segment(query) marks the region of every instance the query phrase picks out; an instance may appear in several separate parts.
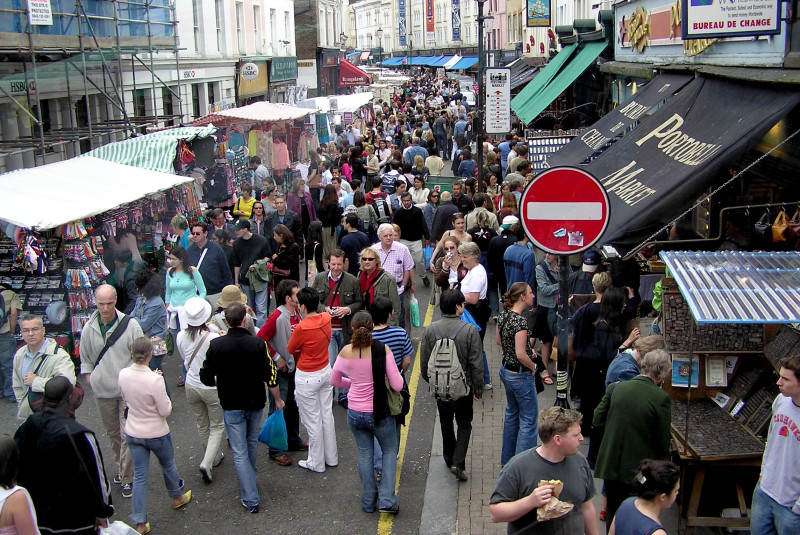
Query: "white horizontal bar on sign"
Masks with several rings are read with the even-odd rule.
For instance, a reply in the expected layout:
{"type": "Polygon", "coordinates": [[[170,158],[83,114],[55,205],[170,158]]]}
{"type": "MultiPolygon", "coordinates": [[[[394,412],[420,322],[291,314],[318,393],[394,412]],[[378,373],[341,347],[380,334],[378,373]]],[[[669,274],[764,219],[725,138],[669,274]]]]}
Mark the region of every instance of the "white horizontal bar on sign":
{"type": "Polygon", "coordinates": [[[528,202],[526,218],[530,220],[601,220],[603,212],[603,204],[599,202],[528,202]]]}

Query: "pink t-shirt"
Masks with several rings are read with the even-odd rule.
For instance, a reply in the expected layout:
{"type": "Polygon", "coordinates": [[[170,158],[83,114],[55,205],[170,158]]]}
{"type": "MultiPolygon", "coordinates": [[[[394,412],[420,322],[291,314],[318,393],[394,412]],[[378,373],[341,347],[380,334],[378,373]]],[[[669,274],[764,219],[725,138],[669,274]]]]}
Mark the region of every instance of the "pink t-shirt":
{"type": "MultiPolygon", "coordinates": [[[[373,387],[372,364],[370,358],[353,359],[337,358],[333,367],[329,383],[333,386],[350,389],[348,393],[348,407],[359,412],[373,412],[373,387]]],[[[399,392],[403,385],[403,379],[398,370],[392,353],[387,345],[385,366],[391,388],[399,392]]]]}

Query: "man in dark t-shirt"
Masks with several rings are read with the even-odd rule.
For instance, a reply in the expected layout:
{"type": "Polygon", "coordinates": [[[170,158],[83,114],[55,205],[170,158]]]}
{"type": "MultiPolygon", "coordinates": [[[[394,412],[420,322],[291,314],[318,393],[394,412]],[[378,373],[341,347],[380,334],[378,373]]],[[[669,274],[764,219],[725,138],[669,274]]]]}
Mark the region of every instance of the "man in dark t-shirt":
{"type": "Polygon", "coordinates": [[[345,270],[352,275],[357,276],[360,269],[360,254],[363,249],[369,246],[369,241],[366,235],[358,230],[359,222],[359,215],[350,213],[346,216],[344,220],[343,228],[345,232],[341,240],[341,249],[346,253],[345,266],[345,270]]]}
{"type": "Polygon", "coordinates": [[[270,260],[272,255],[269,243],[265,237],[251,232],[249,220],[241,219],[235,223],[237,239],[233,242],[234,282],[247,297],[248,303],[256,312],[255,324],[259,328],[265,323],[269,306],[269,293],[267,281],[262,284],[252,276],[248,278],[248,273],[262,271],[267,268],[263,264],[257,264],[259,260],[270,260]]]}
{"type": "Polygon", "coordinates": [[[538,432],[543,445],[525,451],[511,458],[501,471],[494,491],[490,499],[490,513],[493,522],[508,522],[507,533],[518,535],[532,535],[562,533],[580,535],[598,535],[598,526],[595,509],[591,500],[595,493],[593,476],[586,459],[578,450],[583,438],[580,430],[581,414],[577,411],[555,407],[540,411],[538,432]],[[553,480],[559,480],[562,487],[557,500],[575,506],[564,515],[539,523],[536,510],[555,498],[553,480]]]}

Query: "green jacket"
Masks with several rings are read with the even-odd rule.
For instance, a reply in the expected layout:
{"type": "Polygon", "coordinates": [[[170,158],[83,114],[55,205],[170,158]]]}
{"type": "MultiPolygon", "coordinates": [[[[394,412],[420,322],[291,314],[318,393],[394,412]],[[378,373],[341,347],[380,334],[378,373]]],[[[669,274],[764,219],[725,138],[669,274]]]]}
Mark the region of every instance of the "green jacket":
{"type": "Polygon", "coordinates": [[[245,276],[247,279],[249,284],[254,292],[262,292],[271,279],[271,274],[268,268],[267,261],[264,259],[258,259],[253,265],[253,271],[248,270],[245,276]]]}
{"type": "Polygon", "coordinates": [[[607,387],[605,395],[595,411],[593,421],[594,427],[606,427],[593,474],[596,478],[615,481],[630,482],[636,474],[640,463],[644,459],[669,460],[670,451],[671,401],[669,395],[660,388],[647,376],[639,375],[631,380],[607,387]]]}
{"type": "MultiPolygon", "coordinates": [[[[459,315],[444,315],[437,322],[442,336],[450,338],[460,328],[454,340],[458,357],[469,387],[476,397],[481,398],[483,387],[483,370],[482,346],[478,331],[472,324],[464,324],[459,315]]],[[[419,345],[419,352],[421,359],[419,364],[422,378],[429,383],[428,367],[431,354],[437,340],[433,327],[429,326],[425,330],[419,345]]]]}
{"type": "MultiPolygon", "coordinates": [[[[345,344],[349,343],[352,332],[350,327],[350,323],[353,315],[362,309],[362,299],[360,294],[358,278],[343,270],[341,284],[339,288],[339,307],[349,307],[352,313],[342,318],[342,331],[345,344]]],[[[330,271],[326,271],[317,275],[314,279],[313,287],[320,295],[320,303],[316,312],[323,312],[328,305],[328,300],[332,293],[329,282],[328,275],[330,271]]]]}
{"type": "MultiPolygon", "coordinates": [[[[374,285],[374,293],[375,297],[387,297],[392,303],[392,315],[389,322],[389,326],[398,326],[400,315],[400,300],[397,288],[396,280],[388,272],[383,271],[378,280],[374,285]]],[[[367,306],[363,307],[368,310],[367,306]]]]}

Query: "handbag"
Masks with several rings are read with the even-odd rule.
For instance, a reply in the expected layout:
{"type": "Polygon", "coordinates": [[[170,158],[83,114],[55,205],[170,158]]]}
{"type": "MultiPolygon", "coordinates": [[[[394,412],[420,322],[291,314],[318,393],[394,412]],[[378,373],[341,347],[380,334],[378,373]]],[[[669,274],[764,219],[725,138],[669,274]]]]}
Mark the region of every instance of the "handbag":
{"type": "MultiPolygon", "coordinates": [[[[403,396],[401,392],[392,390],[389,382],[388,375],[385,375],[385,381],[387,393],[387,410],[390,415],[394,416],[398,416],[402,414],[404,402],[403,396]]],[[[404,382],[404,389],[405,387],[405,380],[404,382]]]]}
{"type": "Polygon", "coordinates": [[[268,268],[270,272],[274,275],[283,276],[289,276],[290,274],[290,270],[277,267],[275,264],[270,262],[269,264],[268,262],[268,268]]]}
{"type": "Polygon", "coordinates": [[[800,208],[799,207],[789,222],[789,228],[793,236],[797,236],[800,235],[800,208]]]}
{"type": "Polygon", "coordinates": [[[769,210],[766,210],[760,219],[755,223],[754,230],[754,248],[763,248],[768,244],[772,243],[770,216],[769,210]]]}
{"type": "Polygon", "coordinates": [[[154,335],[150,337],[151,342],[153,347],[153,356],[162,356],[168,354],[167,346],[165,339],[159,336],[154,335]]]}
{"type": "Polygon", "coordinates": [[[778,243],[788,240],[787,231],[789,231],[789,219],[785,211],[786,210],[781,210],[776,217],[771,226],[772,240],[773,243],[778,243]]]}

